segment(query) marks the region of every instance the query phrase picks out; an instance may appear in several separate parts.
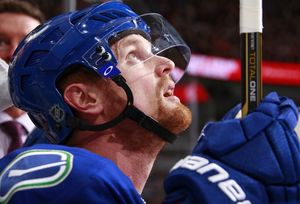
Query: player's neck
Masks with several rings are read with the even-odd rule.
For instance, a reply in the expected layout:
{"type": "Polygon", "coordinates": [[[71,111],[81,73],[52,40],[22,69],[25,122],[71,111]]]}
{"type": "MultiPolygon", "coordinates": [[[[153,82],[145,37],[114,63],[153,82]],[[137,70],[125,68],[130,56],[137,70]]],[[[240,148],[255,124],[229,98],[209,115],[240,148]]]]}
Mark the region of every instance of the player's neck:
{"type": "Polygon", "coordinates": [[[79,140],[78,142],[73,141],[70,145],[84,148],[111,160],[119,167],[122,172],[130,178],[138,192],[141,193],[147,180],[153,166],[153,164],[158,154],[165,144],[160,138],[145,130],[139,127],[132,121],[126,121],[115,128],[110,130],[99,132],[83,132],[87,135],[82,135],[78,136],[79,140]]]}
{"type": "Polygon", "coordinates": [[[132,153],[131,151],[122,149],[117,149],[113,159],[110,159],[114,161],[124,174],[128,176],[133,183],[136,189],[139,193],[142,193],[143,189],[152,169],[154,163],[157,155],[159,151],[158,150],[156,155],[150,155],[143,152],[136,152],[132,153]]]}

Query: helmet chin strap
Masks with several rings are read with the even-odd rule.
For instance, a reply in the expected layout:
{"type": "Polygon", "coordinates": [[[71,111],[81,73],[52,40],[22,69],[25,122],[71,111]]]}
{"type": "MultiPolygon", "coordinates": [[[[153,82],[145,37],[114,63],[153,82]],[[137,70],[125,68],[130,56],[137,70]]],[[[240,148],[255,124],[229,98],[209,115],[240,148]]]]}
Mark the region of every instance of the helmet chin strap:
{"type": "Polygon", "coordinates": [[[110,121],[102,124],[95,125],[91,125],[84,121],[74,116],[70,116],[66,118],[66,122],[69,127],[81,130],[97,131],[101,131],[112,127],[116,125],[122,121],[126,118],[130,118],[132,120],[136,122],[142,127],[154,133],[160,137],[167,142],[172,143],[177,139],[176,135],[160,125],[157,121],[152,118],[148,116],[133,105],[133,95],[131,90],[127,84],[125,79],[120,75],[119,75],[111,79],[118,85],[123,88],[127,96],[127,104],[125,108],[117,117],[110,121]]]}

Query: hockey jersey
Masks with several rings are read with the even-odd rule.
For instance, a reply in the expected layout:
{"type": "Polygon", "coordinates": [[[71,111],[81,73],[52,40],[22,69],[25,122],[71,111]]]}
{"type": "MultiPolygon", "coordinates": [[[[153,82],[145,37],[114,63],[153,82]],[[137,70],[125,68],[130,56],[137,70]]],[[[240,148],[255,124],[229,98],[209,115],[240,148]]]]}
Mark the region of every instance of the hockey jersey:
{"type": "Polygon", "coordinates": [[[0,160],[0,203],[45,204],[49,203],[80,204],[94,204],[132,203],[143,204],[143,200],[128,177],[122,173],[112,161],[80,148],[70,147],[59,145],[39,144],[34,146],[19,149],[0,160]]]}

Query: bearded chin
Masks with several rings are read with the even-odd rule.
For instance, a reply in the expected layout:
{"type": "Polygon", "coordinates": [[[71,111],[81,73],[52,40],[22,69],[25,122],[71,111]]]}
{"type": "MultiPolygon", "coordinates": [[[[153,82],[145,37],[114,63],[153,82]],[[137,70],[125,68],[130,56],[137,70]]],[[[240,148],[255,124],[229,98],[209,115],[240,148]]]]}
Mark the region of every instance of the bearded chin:
{"type": "Polygon", "coordinates": [[[179,102],[175,107],[171,107],[173,108],[163,106],[160,102],[158,118],[158,122],[164,127],[170,131],[175,134],[178,134],[182,132],[188,128],[191,123],[192,119],[192,115],[190,110],[185,106],[179,102]]]}

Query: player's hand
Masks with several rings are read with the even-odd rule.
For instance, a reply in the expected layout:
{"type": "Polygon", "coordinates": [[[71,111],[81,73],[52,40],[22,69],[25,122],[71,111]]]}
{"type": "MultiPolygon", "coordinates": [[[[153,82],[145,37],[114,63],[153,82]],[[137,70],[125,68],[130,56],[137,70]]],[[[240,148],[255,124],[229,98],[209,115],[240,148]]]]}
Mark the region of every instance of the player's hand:
{"type": "Polygon", "coordinates": [[[9,92],[8,83],[8,64],[0,58],[0,88],[1,92],[0,105],[0,111],[2,111],[7,108],[13,105],[11,99],[9,92]]]}
{"type": "Polygon", "coordinates": [[[294,129],[297,123],[299,114],[298,109],[292,100],[285,97],[280,97],[275,93],[271,93],[263,99],[254,112],[241,119],[229,119],[219,122],[208,124],[203,131],[203,136],[194,150],[194,153],[200,152],[209,155],[227,165],[251,177],[256,179],[265,185],[270,197],[270,201],[276,201],[284,203],[295,201],[295,203],[300,201],[300,144],[294,129]]]}
{"type": "Polygon", "coordinates": [[[190,203],[189,201],[205,203],[239,203],[300,203],[300,147],[298,138],[294,130],[298,120],[298,109],[292,100],[284,97],[280,97],[275,93],[271,93],[263,99],[255,111],[240,119],[235,119],[235,115],[238,112],[239,106],[230,111],[222,121],[207,124],[203,130],[196,146],[190,156],[175,165],[165,183],[167,195],[167,199],[172,200],[176,199],[190,203]]]}

